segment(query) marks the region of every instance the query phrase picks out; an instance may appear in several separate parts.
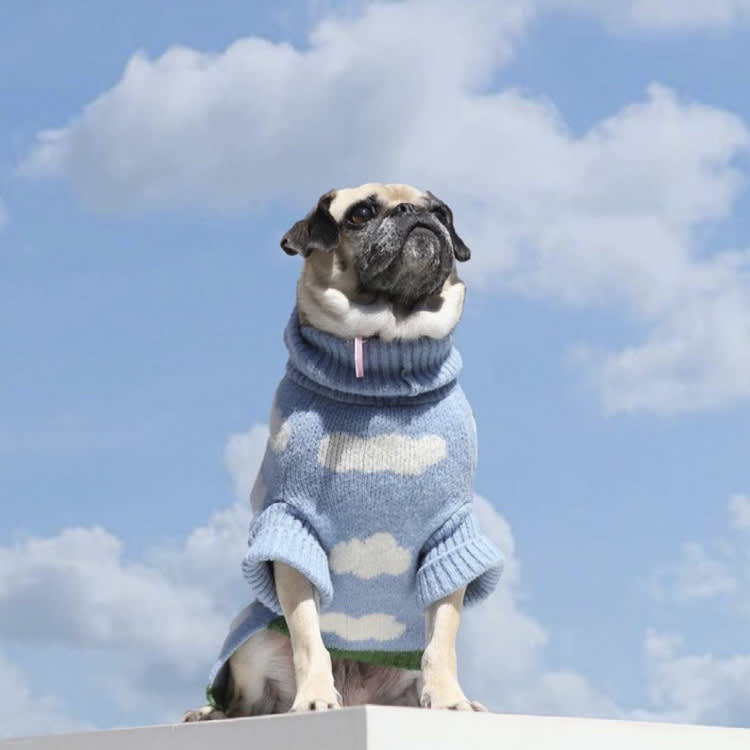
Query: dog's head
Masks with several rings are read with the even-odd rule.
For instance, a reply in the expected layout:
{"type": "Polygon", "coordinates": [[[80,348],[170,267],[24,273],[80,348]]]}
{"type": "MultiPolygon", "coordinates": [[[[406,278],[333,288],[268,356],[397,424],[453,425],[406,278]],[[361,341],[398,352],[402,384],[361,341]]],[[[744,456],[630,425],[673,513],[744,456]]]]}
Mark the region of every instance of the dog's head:
{"type": "Polygon", "coordinates": [[[304,219],[297,221],[281,240],[281,247],[289,254],[299,254],[313,262],[317,254],[331,256],[339,272],[351,276],[359,293],[387,296],[400,306],[408,308],[440,290],[454,268],[455,261],[467,261],[470,256],[470,250],[455,231],[451,209],[430,192],[424,192],[408,185],[370,183],[359,187],[331,191],[321,196],[316,206],[304,219]]]}

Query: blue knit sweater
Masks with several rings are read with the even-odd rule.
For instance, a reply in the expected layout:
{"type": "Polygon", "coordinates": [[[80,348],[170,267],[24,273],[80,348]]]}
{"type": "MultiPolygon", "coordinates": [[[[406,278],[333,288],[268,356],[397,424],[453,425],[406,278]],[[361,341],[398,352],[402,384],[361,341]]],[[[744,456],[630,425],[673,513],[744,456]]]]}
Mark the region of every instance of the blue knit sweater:
{"type": "Polygon", "coordinates": [[[473,479],[477,457],[476,431],[471,409],[456,379],[463,362],[450,337],[391,343],[375,339],[364,341],[364,378],[355,376],[354,343],[299,324],[296,309],[283,335],[289,354],[286,373],[277,391],[272,412],[269,441],[252,497],[255,512],[242,571],[258,599],[237,616],[210,676],[210,690],[217,687],[230,654],[262,627],[284,627],[272,572],[272,561],[279,560],[299,569],[319,592],[322,640],[332,653],[363,660],[417,667],[425,641],[424,611],[430,604],[466,585],[465,604],[479,602],[495,588],[502,569],[501,555],[479,531],[473,507],[473,479]]]}

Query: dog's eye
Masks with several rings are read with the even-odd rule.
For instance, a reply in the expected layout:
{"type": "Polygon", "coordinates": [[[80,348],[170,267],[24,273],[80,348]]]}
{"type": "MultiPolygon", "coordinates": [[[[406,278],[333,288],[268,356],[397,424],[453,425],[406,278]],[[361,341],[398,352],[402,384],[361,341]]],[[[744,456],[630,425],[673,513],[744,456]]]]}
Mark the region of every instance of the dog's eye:
{"type": "Polygon", "coordinates": [[[355,206],[350,212],[347,218],[348,223],[355,226],[360,226],[374,217],[374,209],[367,203],[362,203],[355,206]]]}

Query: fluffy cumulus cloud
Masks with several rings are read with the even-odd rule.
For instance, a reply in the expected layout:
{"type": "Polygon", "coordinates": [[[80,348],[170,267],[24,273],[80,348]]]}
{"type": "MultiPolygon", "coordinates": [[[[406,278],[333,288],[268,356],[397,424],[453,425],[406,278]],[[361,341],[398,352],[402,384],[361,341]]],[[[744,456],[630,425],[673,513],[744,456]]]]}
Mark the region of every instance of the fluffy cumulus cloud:
{"type": "MultiPolygon", "coordinates": [[[[35,648],[56,647],[68,655],[97,652],[101,657],[87,676],[88,682],[101,684],[99,699],[109,703],[110,715],[119,714],[121,723],[160,721],[179,718],[181,711],[199,701],[209,664],[224,637],[231,616],[242,600],[237,598],[232,608],[222,596],[231,587],[232,572],[239,578],[237,561],[242,548],[236,548],[233,555],[222,546],[223,534],[211,525],[196,531],[174,557],[160,564],[147,560],[129,561],[124,555],[122,542],[102,529],[67,529],[48,539],[30,539],[0,549],[0,607],[4,614],[0,628],[0,642],[35,648]],[[202,577],[185,581],[185,568],[176,573],[168,564],[178,558],[199,571],[201,561],[206,558],[222,561],[214,580],[204,570],[202,577]],[[197,558],[193,556],[195,537],[212,536],[211,548],[200,545],[197,558]]],[[[40,724],[18,717],[14,732],[37,733],[60,730],[65,727],[56,720],[40,724]]],[[[46,699],[38,705],[47,714],[56,705],[46,699]]],[[[97,722],[92,713],[85,718],[97,722]]]]}
{"type": "Polygon", "coordinates": [[[429,187],[453,204],[459,227],[476,252],[463,271],[474,284],[591,308],[613,307],[641,330],[641,338],[618,351],[597,351],[582,342],[570,352],[610,412],[645,410],[668,412],[715,408],[750,396],[750,254],[706,246],[706,229],[729,215],[746,177],[736,163],[750,145],[746,124],[730,113],[687,100],[663,86],[651,85],[642,97],[582,134],[572,133],[551,101],[514,90],[489,90],[494,73],[511,58],[514,45],[534,13],[553,6],[595,12],[607,5],[607,16],[653,26],[668,18],[698,25],[743,17],[746,2],[685,3],[668,0],[624,0],[606,5],[583,0],[494,2],[475,0],[440,13],[442,0],[414,0],[402,3],[365,3],[362,13],[328,18],[315,25],[305,50],[259,38],[243,38],[219,54],[175,46],[154,60],[139,52],[128,61],[121,79],[61,128],[42,132],[20,170],[29,177],[59,176],[68,179],[88,202],[112,211],[150,210],[184,206],[222,212],[283,201],[299,213],[328,187],[374,180],[405,180],[429,187]]]}
{"type": "Polygon", "coordinates": [[[31,538],[0,549],[0,596],[5,614],[0,629],[3,638],[58,643],[71,646],[131,646],[147,650],[161,650],[166,656],[178,660],[195,648],[203,648],[214,640],[223,623],[216,615],[210,595],[192,586],[175,584],[150,566],[124,559],[122,543],[110,533],[98,528],[74,528],[64,530],[56,537],[44,539],[31,538]],[[193,623],[189,630],[183,627],[185,622],[193,623]]]}
{"type": "Polygon", "coordinates": [[[689,723],[712,724],[746,727],[750,725],[750,653],[718,658],[711,654],[685,654],[682,638],[678,635],[650,631],[646,637],[645,650],[649,672],[648,683],[649,699],[654,709],[634,711],[634,718],[689,723]]]}
{"type": "Polygon", "coordinates": [[[225,209],[275,197],[289,198],[292,190],[309,200],[322,191],[321,180],[337,184],[356,182],[362,174],[397,173],[401,149],[407,149],[423,135],[409,124],[425,105],[433,113],[457,92],[483,84],[497,62],[505,61],[510,53],[510,42],[526,16],[525,3],[518,0],[500,5],[484,0],[473,0],[460,15],[440,12],[454,7],[445,0],[369,4],[363,16],[352,19],[321,21],[310,35],[310,48],[304,51],[258,38],[241,39],[219,55],[176,46],[154,61],[138,52],[127,64],[121,80],[92,103],[64,128],[40,133],[39,142],[22,169],[30,175],[65,175],[88,198],[110,208],[149,208],[161,205],[183,204],[225,209]]]}

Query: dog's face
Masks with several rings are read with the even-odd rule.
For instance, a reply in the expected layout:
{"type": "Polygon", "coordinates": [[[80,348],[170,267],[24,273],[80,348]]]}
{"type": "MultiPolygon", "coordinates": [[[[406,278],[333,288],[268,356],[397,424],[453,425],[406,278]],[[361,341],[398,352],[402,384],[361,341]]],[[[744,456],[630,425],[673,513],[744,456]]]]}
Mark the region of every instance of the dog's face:
{"type": "Polygon", "coordinates": [[[454,230],[452,213],[448,206],[432,194],[407,185],[370,183],[354,188],[331,191],[321,196],[315,208],[303,219],[295,223],[281,240],[281,247],[289,254],[299,253],[310,262],[320,261],[327,269],[335,268],[337,274],[346,276],[358,294],[386,296],[398,305],[407,309],[440,290],[454,268],[455,261],[467,261],[471,252],[454,230]]]}

